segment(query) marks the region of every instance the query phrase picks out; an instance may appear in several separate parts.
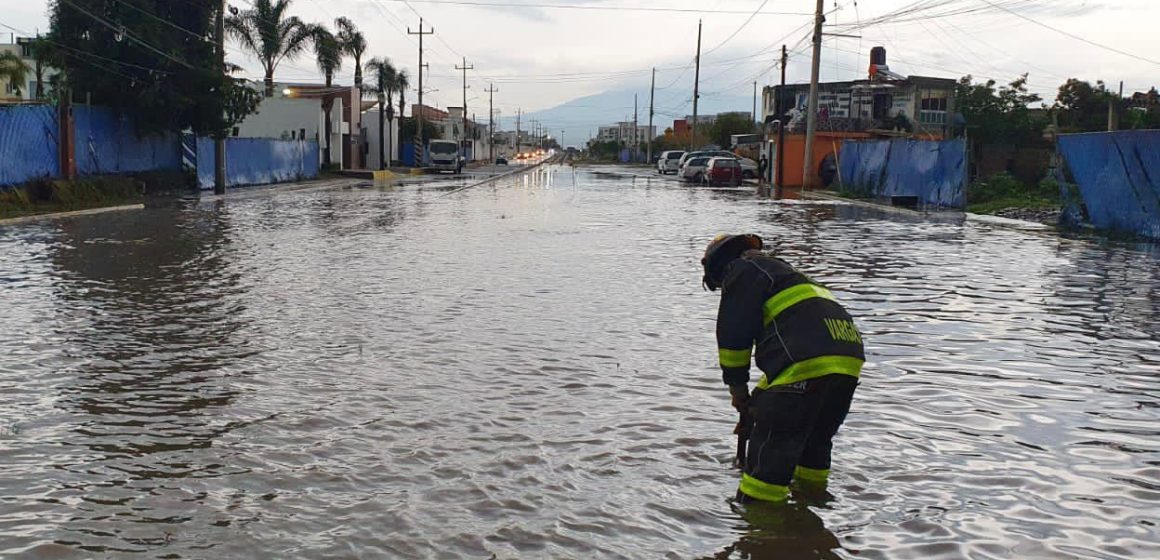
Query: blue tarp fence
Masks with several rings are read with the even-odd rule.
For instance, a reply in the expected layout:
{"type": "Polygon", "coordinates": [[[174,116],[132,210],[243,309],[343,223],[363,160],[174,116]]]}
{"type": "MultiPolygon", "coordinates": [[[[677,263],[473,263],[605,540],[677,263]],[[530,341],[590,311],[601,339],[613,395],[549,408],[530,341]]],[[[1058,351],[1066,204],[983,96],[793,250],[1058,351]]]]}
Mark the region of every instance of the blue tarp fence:
{"type": "Polygon", "coordinates": [[[180,139],[176,133],[139,136],[126,115],[118,115],[108,108],[82,105],[74,107],[77,173],[82,176],[87,175],[127,173],[160,170],[176,170],[181,168],[180,139]]]}
{"type": "Polygon", "coordinates": [[[1097,228],[1127,232],[1160,240],[1160,131],[1149,130],[1061,135],[1058,139],[1058,150],[1062,163],[1058,177],[1065,203],[1064,220],[1073,224],[1078,224],[1086,221],[1097,228]]]}
{"type": "Polygon", "coordinates": [[[917,197],[921,204],[942,207],[961,208],[965,207],[965,186],[967,181],[966,148],[965,140],[923,141],[899,138],[897,139],[861,141],[844,140],[839,155],[839,180],[844,188],[874,197],[917,197]]]}
{"type": "Polygon", "coordinates": [[[53,178],[60,175],[58,150],[59,126],[55,107],[48,105],[13,105],[0,107],[0,185],[14,185],[38,178],[53,178]]]}
{"type": "MultiPolygon", "coordinates": [[[[317,177],[319,172],[319,144],[313,140],[282,140],[259,138],[226,138],[226,180],[228,186],[255,185],[298,180],[317,177]]],[[[203,189],[214,188],[214,144],[212,138],[198,138],[196,163],[199,186],[203,189]]]]}

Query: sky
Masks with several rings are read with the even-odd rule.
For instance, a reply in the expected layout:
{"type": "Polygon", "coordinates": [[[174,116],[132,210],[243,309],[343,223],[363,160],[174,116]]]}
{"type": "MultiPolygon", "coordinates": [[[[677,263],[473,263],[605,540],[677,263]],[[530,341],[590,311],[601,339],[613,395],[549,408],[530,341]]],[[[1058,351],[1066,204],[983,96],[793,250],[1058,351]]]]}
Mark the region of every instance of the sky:
{"type": "MultiPolygon", "coordinates": [[[[349,16],[367,36],[370,56],[385,56],[417,75],[418,38],[405,32],[418,29],[420,13],[435,35],[424,37],[425,59],[431,66],[424,84],[426,104],[444,107],[463,104],[463,74],[454,68],[467,60],[468,110],[486,120],[489,86],[494,87],[495,108],[505,120],[517,112],[547,109],[573,99],[612,90],[638,89],[643,103],[648,98],[651,69],[656,67],[656,108],[674,116],[690,112],[698,20],[703,21],[700,84],[703,99],[713,96],[752,96],[755,82],[766,86],[780,79],[776,63],[783,42],[792,50],[786,74],[789,83],[809,81],[809,36],[815,2],[808,0],[293,0],[291,12],[304,20],[331,26],[336,16],[349,16]]],[[[966,74],[1005,83],[1028,71],[1030,89],[1050,101],[1061,83],[1070,77],[1115,84],[1123,80],[1127,94],[1160,84],[1160,2],[1148,0],[824,0],[827,32],[852,36],[825,38],[820,75],[824,81],[865,78],[871,46],[886,46],[891,70],[901,74],[958,78],[966,74]],[[908,7],[926,8],[912,13],[899,12],[908,7]]],[[[28,32],[48,28],[48,0],[6,0],[0,24],[28,32]]],[[[302,82],[322,80],[308,54],[278,67],[275,80],[302,82]]],[[[234,43],[228,48],[229,60],[246,68],[242,75],[261,79],[260,66],[234,43]]],[[[336,81],[350,84],[354,71],[348,58],[336,81]]],[[[243,11],[252,0],[228,0],[243,11]]],[[[417,100],[414,89],[407,95],[408,104],[417,100]]],[[[624,115],[609,115],[609,123],[624,115]]]]}

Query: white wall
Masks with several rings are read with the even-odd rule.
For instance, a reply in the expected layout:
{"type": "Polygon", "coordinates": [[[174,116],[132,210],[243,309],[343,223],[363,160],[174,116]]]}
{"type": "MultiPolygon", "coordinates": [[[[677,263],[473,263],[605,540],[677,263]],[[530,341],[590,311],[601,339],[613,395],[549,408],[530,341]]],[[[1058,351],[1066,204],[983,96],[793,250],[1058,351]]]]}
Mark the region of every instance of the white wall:
{"type": "MultiPolygon", "coordinates": [[[[380,169],[379,148],[379,118],[377,108],[362,113],[362,124],[365,130],[365,138],[367,147],[366,160],[366,169],[380,169]]],[[[384,114],[384,121],[387,126],[384,132],[384,141],[388,150],[392,152],[388,154],[388,159],[399,159],[399,151],[400,141],[398,133],[399,118],[387,122],[384,114]]]]}
{"type": "Polygon", "coordinates": [[[287,139],[298,138],[299,133],[304,129],[306,139],[318,140],[320,132],[323,128],[324,116],[322,112],[320,99],[296,98],[285,97],[277,96],[263,99],[260,104],[256,113],[250,115],[238,125],[237,137],[287,139]]]}

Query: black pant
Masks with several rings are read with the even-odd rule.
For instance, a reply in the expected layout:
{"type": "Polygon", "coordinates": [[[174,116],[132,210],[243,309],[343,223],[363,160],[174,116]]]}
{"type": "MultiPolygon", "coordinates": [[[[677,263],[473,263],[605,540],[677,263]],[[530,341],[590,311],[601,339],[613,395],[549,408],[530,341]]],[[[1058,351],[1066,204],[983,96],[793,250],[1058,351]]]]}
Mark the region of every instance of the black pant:
{"type": "Polygon", "coordinates": [[[749,441],[746,464],[746,474],[769,485],[788,486],[794,477],[795,469],[802,467],[816,471],[828,471],[831,465],[832,439],[847,416],[858,380],[851,376],[835,374],[791,385],[773,387],[767,390],[754,392],[750,408],[754,422],[749,441]]]}

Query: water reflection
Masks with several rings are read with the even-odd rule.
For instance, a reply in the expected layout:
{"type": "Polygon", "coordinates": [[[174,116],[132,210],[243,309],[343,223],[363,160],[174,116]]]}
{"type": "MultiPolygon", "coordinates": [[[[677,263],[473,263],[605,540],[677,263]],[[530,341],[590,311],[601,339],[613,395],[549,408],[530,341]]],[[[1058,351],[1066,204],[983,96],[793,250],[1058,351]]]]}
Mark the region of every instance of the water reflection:
{"type": "Polygon", "coordinates": [[[852,552],[844,550],[838,538],[825,525],[823,519],[814,512],[814,508],[824,508],[826,500],[815,500],[810,503],[795,501],[782,504],[756,503],[733,506],[733,510],[746,524],[738,530],[743,533],[731,544],[711,556],[706,556],[702,560],[785,560],[835,560],[846,557],[852,552]]]}

